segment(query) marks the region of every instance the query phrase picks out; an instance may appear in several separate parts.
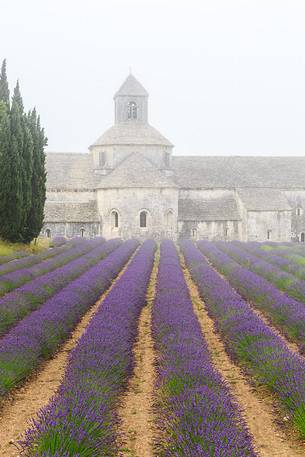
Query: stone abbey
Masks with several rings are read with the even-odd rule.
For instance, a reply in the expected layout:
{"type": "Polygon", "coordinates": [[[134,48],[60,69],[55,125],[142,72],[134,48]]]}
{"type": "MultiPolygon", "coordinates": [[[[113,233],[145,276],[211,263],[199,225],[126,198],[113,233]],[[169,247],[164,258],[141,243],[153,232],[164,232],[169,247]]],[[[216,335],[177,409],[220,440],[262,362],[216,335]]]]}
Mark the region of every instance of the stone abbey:
{"type": "Polygon", "coordinates": [[[70,237],[79,235],[89,237],[102,235],[106,238],[120,237],[124,239],[135,237],[142,239],[149,238],[160,239],[165,237],[175,240],[182,238],[220,240],[265,241],[305,241],[305,157],[247,157],[177,156],[173,155],[173,144],[148,123],[148,93],[131,73],[114,96],[115,114],[115,123],[92,144],[87,153],[47,153],[47,197],[42,234],[49,236],[63,235],[70,237]]]}

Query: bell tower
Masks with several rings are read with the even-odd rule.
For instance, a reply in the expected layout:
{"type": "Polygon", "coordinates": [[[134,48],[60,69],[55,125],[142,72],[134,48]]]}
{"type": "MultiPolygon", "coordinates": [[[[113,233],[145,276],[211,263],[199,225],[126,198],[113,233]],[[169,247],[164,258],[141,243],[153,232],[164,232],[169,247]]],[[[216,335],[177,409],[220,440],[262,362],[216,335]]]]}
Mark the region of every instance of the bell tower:
{"type": "Polygon", "coordinates": [[[115,124],[126,123],[141,123],[148,124],[148,93],[135,77],[130,73],[120,88],[114,96],[115,108],[115,124]]]}

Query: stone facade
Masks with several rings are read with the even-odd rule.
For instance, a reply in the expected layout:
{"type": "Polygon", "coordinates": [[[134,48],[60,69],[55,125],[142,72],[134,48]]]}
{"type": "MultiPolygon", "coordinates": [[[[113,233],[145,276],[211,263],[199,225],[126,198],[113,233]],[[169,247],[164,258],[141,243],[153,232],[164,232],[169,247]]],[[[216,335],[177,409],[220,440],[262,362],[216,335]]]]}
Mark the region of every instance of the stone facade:
{"type": "Polygon", "coordinates": [[[48,177],[44,227],[41,233],[49,236],[62,235],[69,237],[79,235],[89,237],[101,235],[107,238],[120,237],[124,239],[133,237],[161,239],[165,237],[173,239],[186,238],[216,240],[287,241],[294,240],[305,241],[305,157],[223,157],[173,156],[173,144],[148,123],[148,93],[133,75],[129,75],[114,97],[115,109],[115,123],[90,146],[89,153],[48,153],[47,158],[48,177]]]}

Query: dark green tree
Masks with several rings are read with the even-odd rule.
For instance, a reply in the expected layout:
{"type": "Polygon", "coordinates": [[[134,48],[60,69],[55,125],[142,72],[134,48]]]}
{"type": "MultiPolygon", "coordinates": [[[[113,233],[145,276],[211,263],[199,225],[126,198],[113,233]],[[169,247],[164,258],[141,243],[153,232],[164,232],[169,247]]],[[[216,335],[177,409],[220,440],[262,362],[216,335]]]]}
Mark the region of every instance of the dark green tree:
{"type": "Polygon", "coordinates": [[[21,130],[22,128],[21,136],[18,136],[21,170],[20,169],[21,183],[22,207],[21,236],[21,241],[27,241],[25,234],[27,231],[27,224],[28,214],[30,210],[32,201],[32,184],[33,162],[33,140],[30,128],[28,116],[24,112],[24,107],[20,89],[19,81],[17,81],[12,100],[12,107],[15,102],[18,106],[21,117],[21,130]]]}
{"type": "Polygon", "coordinates": [[[8,83],[6,69],[6,60],[3,60],[1,68],[0,79],[0,101],[3,101],[9,108],[10,102],[10,96],[8,83]]]}
{"type": "Polygon", "coordinates": [[[30,242],[34,238],[38,236],[42,228],[44,213],[44,206],[46,195],[46,177],[44,148],[48,142],[40,125],[40,120],[35,109],[27,115],[25,111],[18,81],[16,85],[10,106],[9,92],[6,73],[6,61],[2,65],[0,80],[0,237],[13,242],[18,241],[30,242]]]}
{"type": "Polygon", "coordinates": [[[44,132],[40,125],[40,119],[37,115],[36,109],[33,109],[28,116],[28,123],[33,141],[33,168],[31,186],[32,184],[32,198],[30,210],[29,209],[26,225],[26,230],[24,233],[24,241],[28,242],[39,235],[43,224],[44,214],[44,208],[46,196],[46,181],[45,158],[45,154],[44,149],[47,144],[47,139],[44,132]]]}
{"type": "Polygon", "coordinates": [[[12,103],[12,108],[10,112],[6,111],[2,118],[0,132],[1,155],[0,162],[0,236],[5,239],[13,242],[20,241],[21,237],[22,213],[21,161],[19,145],[22,134],[22,120],[17,103],[12,103]]]}

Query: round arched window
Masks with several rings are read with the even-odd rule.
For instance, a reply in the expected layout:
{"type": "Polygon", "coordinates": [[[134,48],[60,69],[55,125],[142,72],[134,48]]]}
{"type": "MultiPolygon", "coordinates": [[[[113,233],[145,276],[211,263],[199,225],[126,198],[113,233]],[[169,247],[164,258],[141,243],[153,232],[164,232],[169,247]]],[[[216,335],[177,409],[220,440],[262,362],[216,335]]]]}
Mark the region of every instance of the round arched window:
{"type": "Polygon", "coordinates": [[[166,223],[168,228],[172,228],[173,226],[173,222],[174,218],[173,211],[171,210],[169,210],[166,215],[166,223]]]}
{"type": "Polygon", "coordinates": [[[147,226],[147,212],[145,211],[141,211],[140,214],[140,228],[146,228],[147,226]]]}
{"type": "Polygon", "coordinates": [[[51,236],[51,230],[50,229],[46,229],[46,231],[45,232],[47,237],[50,238],[51,236]]]}
{"type": "Polygon", "coordinates": [[[128,114],[128,119],[137,119],[137,104],[133,101],[128,103],[128,111],[127,116],[128,114]]]}
{"type": "Polygon", "coordinates": [[[119,228],[119,215],[118,211],[114,210],[113,210],[111,214],[111,225],[113,229],[115,228],[119,228]]]}

